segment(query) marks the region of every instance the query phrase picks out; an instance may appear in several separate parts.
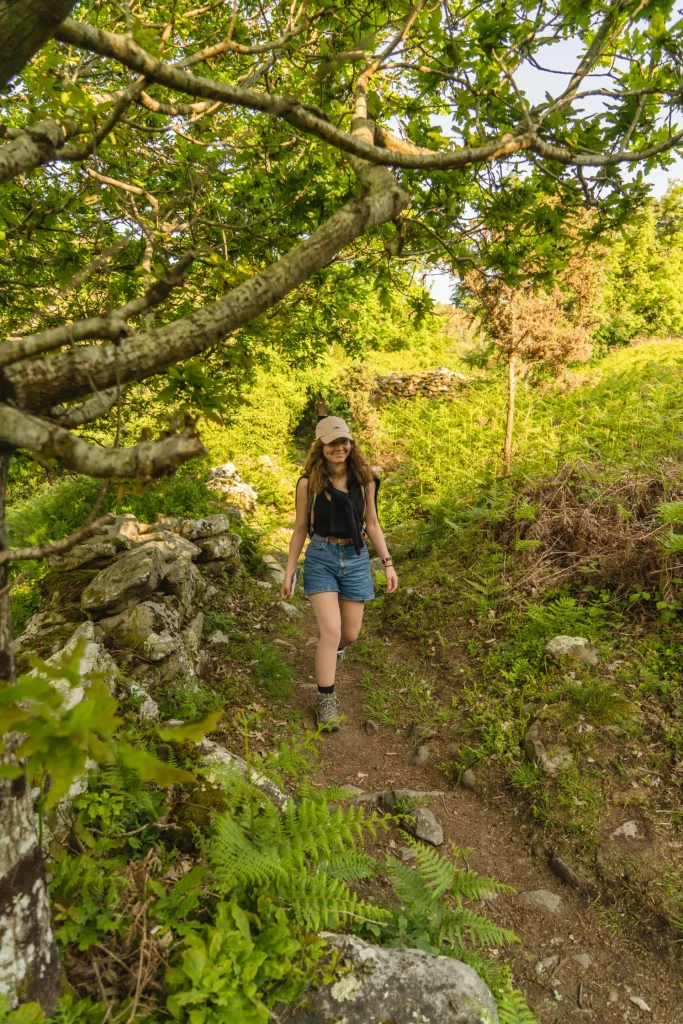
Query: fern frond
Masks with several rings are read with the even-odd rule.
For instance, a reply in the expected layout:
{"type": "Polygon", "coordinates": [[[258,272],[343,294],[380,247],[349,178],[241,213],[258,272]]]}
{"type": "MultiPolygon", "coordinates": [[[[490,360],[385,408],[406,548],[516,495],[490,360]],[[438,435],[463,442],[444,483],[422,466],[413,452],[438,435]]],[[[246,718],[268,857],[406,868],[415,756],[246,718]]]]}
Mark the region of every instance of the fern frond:
{"type": "Polygon", "coordinates": [[[460,908],[456,910],[445,908],[439,924],[438,936],[439,944],[448,943],[454,947],[465,946],[464,939],[465,935],[472,947],[489,947],[519,942],[519,938],[513,932],[503,928],[492,921],[476,913],[468,908],[460,908]]]}
{"type": "Polygon", "coordinates": [[[439,899],[445,892],[452,891],[455,871],[455,867],[453,863],[447,860],[436,850],[423,844],[413,843],[414,848],[418,851],[414,863],[414,869],[418,872],[434,899],[439,899]]]}
{"type": "Polygon", "coordinates": [[[432,911],[435,900],[423,876],[411,867],[390,856],[386,859],[386,870],[395,893],[411,914],[425,914],[432,911]]]}
{"type": "Polygon", "coordinates": [[[288,878],[276,886],[276,894],[288,904],[298,922],[315,932],[328,928],[337,928],[343,923],[353,920],[378,923],[388,920],[391,916],[390,912],[360,899],[342,880],[330,878],[324,873],[313,875],[298,874],[288,878]]]}
{"type": "Polygon", "coordinates": [[[375,859],[369,855],[356,851],[346,851],[332,857],[329,861],[321,861],[318,866],[318,872],[325,872],[329,878],[337,878],[347,883],[374,876],[376,872],[377,863],[375,859]]]}
{"type": "Polygon", "coordinates": [[[510,989],[497,998],[497,1007],[500,1024],[538,1024],[537,1018],[530,1010],[522,993],[515,989],[510,989]]]}
{"type": "Polygon", "coordinates": [[[516,891],[511,887],[488,877],[481,876],[471,869],[461,869],[455,868],[453,875],[453,879],[450,891],[453,896],[460,899],[475,900],[485,899],[494,894],[512,894],[516,891]]]}
{"type": "Polygon", "coordinates": [[[240,885],[262,885],[273,881],[286,874],[282,861],[276,854],[260,851],[249,841],[233,818],[227,813],[217,819],[215,830],[207,851],[221,889],[226,893],[240,885]]]}

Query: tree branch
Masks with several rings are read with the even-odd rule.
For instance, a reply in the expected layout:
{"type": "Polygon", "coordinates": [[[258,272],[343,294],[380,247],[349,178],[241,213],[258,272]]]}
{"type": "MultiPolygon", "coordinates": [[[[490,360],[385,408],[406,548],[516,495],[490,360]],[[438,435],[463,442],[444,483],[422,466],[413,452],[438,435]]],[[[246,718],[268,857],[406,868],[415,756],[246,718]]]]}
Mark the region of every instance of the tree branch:
{"type": "MultiPolygon", "coordinates": [[[[361,161],[351,160],[365,197],[352,199],[281,259],[230,291],[217,302],[163,327],[120,340],[118,344],[79,347],[41,359],[24,359],[28,355],[41,351],[69,342],[73,334],[83,336],[82,325],[78,323],[16,343],[12,342],[0,347],[0,362],[5,364],[0,389],[22,408],[46,410],[59,403],[134,380],[142,380],[207,349],[272,306],[322,268],[353,240],[386,221],[394,220],[410,201],[407,194],[387,171],[361,161]],[[27,346],[23,351],[15,347],[10,361],[4,351],[19,344],[27,346]]],[[[106,318],[97,318],[101,325],[106,318]]]]}
{"type": "Polygon", "coordinates": [[[117,402],[118,398],[118,389],[114,387],[97,393],[93,397],[78,405],[69,407],[54,407],[48,412],[48,417],[62,427],[69,429],[89,423],[108,414],[117,402]]]}
{"type": "Polygon", "coordinates": [[[127,325],[128,319],[164,302],[173,289],[182,285],[187,270],[195,258],[195,252],[189,251],[169,271],[166,278],[158,280],[142,295],[113,312],[44,331],[24,338],[9,341],[0,347],[0,367],[14,363],[26,358],[50,351],[63,345],[94,338],[104,338],[117,341],[123,336],[133,333],[127,325]]]}
{"type": "Polygon", "coordinates": [[[66,537],[52,543],[39,546],[6,550],[0,551],[0,564],[9,561],[15,561],[27,559],[42,559],[62,554],[70,550],[79,543],[100,532],[115,520],[115,516],[109,512],[91,523],[85,525],[66,537]]]}
{"type": "Polygon", "coordinates": [[[38,51],[51,36],[58,25],[70,12],[75,5],[75,0],[0,0],[0,88],[6,86],[10,81],[38,51]]]}
{"type": "Polygon", "coordinates": [[[53,121],[45,120],[18,133],[14,139],[0,149],[0,183],[8,181],[39,166],[53,161],[59,158],[59,154],[64,142],[64,134],[61,127],[53,121]]]}
{"type": "Polygon", "coordinates": [[[0,404],[0,439],[8,444],[54,458],[63,467],[88,476],[103,478],[134,478],[146,480],[172,473],[180,464],[193,458],[207,454],[193,426],[188,426],[180,433],[155,442],[143,442],[128,448],[108,449],[89,444],[64,428],[6,405],[0,404]]]}

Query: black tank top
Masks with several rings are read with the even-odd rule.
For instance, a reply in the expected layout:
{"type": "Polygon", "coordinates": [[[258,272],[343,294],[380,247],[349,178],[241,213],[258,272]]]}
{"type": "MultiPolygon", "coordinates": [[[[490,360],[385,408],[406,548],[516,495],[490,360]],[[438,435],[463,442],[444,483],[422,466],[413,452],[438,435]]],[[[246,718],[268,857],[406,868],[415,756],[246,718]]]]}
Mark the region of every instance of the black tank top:
{"type": "MultiPolygon", "coordinates": [[[[318,536],[325,537],[330,536],[330,510],[331,502],[324,492],[317,495],[313,510],[313,530],[318,536]]],[[[365,508],[363,495],[360,485],[353,474],[349,474],[348,483],[348,493],[358,512],[359,518],[362,523],[365,515],[365,508]]],[[[338,530],[335,535],[345,539],[351,537],[348,531],[338,530]]],[[[309,479],[306,475],[303,479],[309,479]]]]}

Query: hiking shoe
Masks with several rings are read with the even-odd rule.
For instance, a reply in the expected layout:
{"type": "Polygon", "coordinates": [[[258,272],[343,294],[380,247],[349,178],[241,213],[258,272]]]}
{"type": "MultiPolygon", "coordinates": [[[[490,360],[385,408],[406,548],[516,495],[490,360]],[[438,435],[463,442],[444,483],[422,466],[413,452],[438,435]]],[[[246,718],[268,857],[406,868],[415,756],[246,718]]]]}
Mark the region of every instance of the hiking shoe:
{"type": "Polygon", "coordinates": [[[345,648],[341,648],[337,650],[336,659],[336,669],[338,669],[344,661],[345,657],[346,650],[345,648]]]}
{"type": "Polygon", "coordinates": [[[339,703],[336,693],[329,694],[323,693],[318,693],[317,702],[316,716],[318,727],[326,731],[338,731],[340,727],[339,710],[339,703]]]}

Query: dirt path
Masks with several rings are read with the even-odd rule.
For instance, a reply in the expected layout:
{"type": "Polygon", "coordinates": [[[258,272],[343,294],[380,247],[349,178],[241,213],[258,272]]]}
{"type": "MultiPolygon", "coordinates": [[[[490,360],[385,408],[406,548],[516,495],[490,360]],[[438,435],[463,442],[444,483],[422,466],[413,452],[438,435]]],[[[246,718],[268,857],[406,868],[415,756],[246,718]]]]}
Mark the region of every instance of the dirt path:
{"type": "MultiPolygon", "coordinates": [[[[397,788],[425,791],[441,790],[443,794],[426,801],[442,824],[445,840],[472,849],[467,862],[476,870],[513,886],[519,894],[491,899],[481,912],[520,935],[520,946],[493,952],[513,965],[515,982],[526,994],[541,1024],[561,1024],[579,1020],[596,1024],[617,1024],[624,1021],[649,1021],[655,1024],[683,1024],[683,972],[680,961],[642,946],[634,935],[612,934],[605,925],[604,908],[561,883],[548,869],[547,860],[532,855],[528,830],[503,794],[482,796],[451,785],[436,767],[446,756],[447,739],[440,736],[429,742],[430,760],[422,765],[408,763],[411,745],[405,731],[381,726],[370,735],[365,731],[364,692],[359,680],[369,667],[351,662],[342,666],[336,683],[346,724],[339,733],[327,735],[321,746],[319,767],[314,781],[327,785],[340,784],[356,786],[368,793],[397,788]],[[520,894],[547,889],[561,898],[560,909],[554,913],[525,905],[520,894]],[[652,1012],[633,1004],[631,996],[645,1002],[652,1012]]],[[[289,638],[281,650],[297,671],[298,684],[289,705],[312,716],[317,695],[313,675],[315,623],[309,610],[303,622],[304,638],[289,638]]],[[[387,850],[396,854],[403,844],[401,831],[395,828],[382,839],[387,850]]]]}

